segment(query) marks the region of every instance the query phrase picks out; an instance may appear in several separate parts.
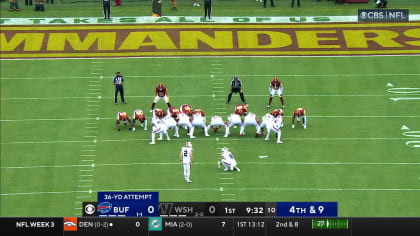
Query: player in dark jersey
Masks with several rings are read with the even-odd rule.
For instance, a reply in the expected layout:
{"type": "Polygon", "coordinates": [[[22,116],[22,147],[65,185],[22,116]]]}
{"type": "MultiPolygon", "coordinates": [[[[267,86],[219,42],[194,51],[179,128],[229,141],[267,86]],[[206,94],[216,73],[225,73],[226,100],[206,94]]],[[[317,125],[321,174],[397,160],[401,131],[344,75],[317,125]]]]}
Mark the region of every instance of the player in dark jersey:
{"type": "Polygon", "coordinates": [[[155,109],[154,112],[154,117],[157,118],[161,119],[165,117],[167,114],[166,112],[161,109],[155,109]]]}
{"type": "Polygon", "coordinates": [[[132,130],[135,131],[135,124],[137,120],[139,121],[140,125],[140,127],[143,127],[144,125],[144,130],[147,130],[147,122],[146,117],[143,112],[143,111],[139,109],[135,109],[133,113],[132,126],[132,130]]]}
{"type": "Polygon", "coordinates": [[[129,126],[129,130],[133,129],[131,127],[131,122],[129,117],[126,112],[119,112],[117,113],[116,122],[116,127],[118,131],[120,131],[120,127],[119,125],[122,120],[125,126],[128,122],[129,126]]]}
{"type": "Polygon", "coordinates": [[[193,113],[193,111],[191,106],[187,104],[183,104],[182,106],[181,104],[180,110],[181,112],[187,114],[189,116],[191,116],[193,113]]]}
{"type": "Polygon", "coordinates": [[[179,121],[179,118],[180,110],[174,107],[171,107],[169,108],[167,113],[177,122],[179,121]]]}
{"type": "Polygon", "coordinates": [[[302,118],[303,126],[306,130],[307,126],[305,125],[307,125],[307,121],[306,114],[305,110],[302,108],[298,108],[294,111],[292,121],[292,128],[295,128],[294,122],[296,117],[297,123],[299,123],[300,122],[300,118],[302,118]]]}
{"type": "Polygon", "coordinates": [[[164,86],[163,83],[159,83],[159,84],[155,89],[155,91],[154,96],[155,96],[150,112],[152,112],[155,106],[158,101],[163,99],[167,104],[169,109],[171,106],[171,105],[169,101],[169,95],[167,87],[164,86]]]}
{"type": "Polygon", "coordinates": [[[279,97],[282,104],[282,108],[284,109],[285,107],[283,97],[283,84],[281,81],[280,82],[276,76],[270,83],[269,90],[270,94],[269,103],[267,107],[268,108],[270,108],[273,97],[277,94],[279,97]]]}
{"type": "Polygon", "coordinates": [[[236,105],[235,110],[235,114],[237,114],[241,116],[244,115],[244,117],[247,113],[249,105],[239,104],[240,105],[236,105]]]}

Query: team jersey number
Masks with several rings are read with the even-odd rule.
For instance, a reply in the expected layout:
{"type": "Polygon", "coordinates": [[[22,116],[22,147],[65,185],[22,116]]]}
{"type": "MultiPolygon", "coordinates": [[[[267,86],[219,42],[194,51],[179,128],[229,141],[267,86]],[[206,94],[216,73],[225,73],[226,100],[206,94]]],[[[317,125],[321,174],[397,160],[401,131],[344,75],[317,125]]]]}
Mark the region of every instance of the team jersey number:
{"type": "Polygon", "coordinates": [[[188,157],[188,150],[184,150],[183,155],[184,157],[188,157]]]}

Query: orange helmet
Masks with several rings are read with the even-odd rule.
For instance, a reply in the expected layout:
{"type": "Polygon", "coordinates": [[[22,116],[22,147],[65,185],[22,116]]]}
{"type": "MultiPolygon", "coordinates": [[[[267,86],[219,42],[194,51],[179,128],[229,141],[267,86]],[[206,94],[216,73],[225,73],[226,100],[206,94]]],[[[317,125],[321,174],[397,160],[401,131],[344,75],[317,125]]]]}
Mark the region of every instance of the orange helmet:
{"type": "Polygon", "coordinates": [[[273,81],[278,81],[278,78],[276,77],[275,76],[273,81]]]}
{"type": "Polygon", "coordinates": [[[163,83],[160,82],[158,86],[159,87],[163,87],[163,83]]]}

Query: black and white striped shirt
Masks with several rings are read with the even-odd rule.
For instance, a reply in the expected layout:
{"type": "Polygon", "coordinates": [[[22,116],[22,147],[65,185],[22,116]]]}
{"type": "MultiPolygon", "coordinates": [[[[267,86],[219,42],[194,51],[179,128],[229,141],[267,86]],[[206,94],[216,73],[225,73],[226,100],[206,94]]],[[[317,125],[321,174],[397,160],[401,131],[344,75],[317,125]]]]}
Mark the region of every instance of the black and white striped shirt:
{"type": "Polygon", "coordinates": [[[232,88],[237,89],[241,88],[242,85],[240,80],[238,78],[237,80],[233,79],[231,83],[232,88]]]}
{"type": "Polygon", "coordinates": [[[113,82],[115,85],[122,85],[124,81],[124,80],[123,76],[119,75],[118,75],[114,77],[113,82]]]}

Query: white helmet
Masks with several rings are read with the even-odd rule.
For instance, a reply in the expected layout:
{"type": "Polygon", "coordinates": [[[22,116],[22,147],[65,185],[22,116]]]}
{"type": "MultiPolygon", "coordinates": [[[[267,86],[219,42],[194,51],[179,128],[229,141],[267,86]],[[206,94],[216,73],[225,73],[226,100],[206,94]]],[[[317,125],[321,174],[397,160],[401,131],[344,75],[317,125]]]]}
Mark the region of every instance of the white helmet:
{"type": "Polygon", "coordinates": [[[224,153],[228,152],[228,148],[224,147],[221,149],[223,153],[224,153]]]}
{"type": "Polygon", "coordinates": [[[192,146],[191,142],[186,142],[186,147],[192,148],[192,146]]]}

